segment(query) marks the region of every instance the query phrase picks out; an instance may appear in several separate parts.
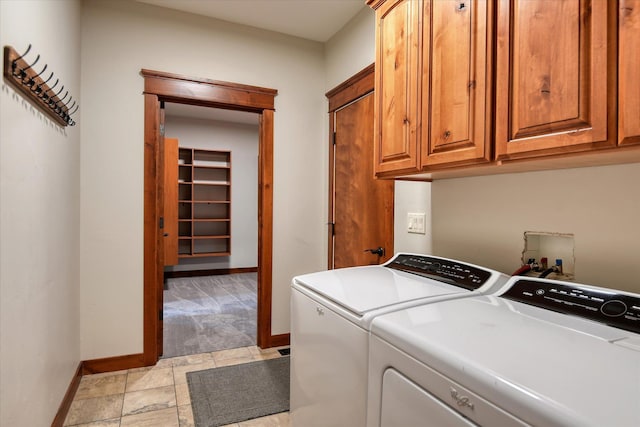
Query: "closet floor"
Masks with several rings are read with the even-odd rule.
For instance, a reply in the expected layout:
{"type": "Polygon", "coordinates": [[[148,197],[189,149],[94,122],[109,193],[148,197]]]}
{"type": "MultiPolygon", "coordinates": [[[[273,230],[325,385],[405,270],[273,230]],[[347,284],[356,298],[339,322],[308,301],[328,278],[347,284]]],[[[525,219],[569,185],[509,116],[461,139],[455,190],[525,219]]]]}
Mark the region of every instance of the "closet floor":
{"type": "Polygon", "coordinates": [[[204,353],[234,348],[256,345],[257,317],[257,273],[240,273],[238,274],[168,279],[164,293],[163,331],[163,358],[204,353]]]}

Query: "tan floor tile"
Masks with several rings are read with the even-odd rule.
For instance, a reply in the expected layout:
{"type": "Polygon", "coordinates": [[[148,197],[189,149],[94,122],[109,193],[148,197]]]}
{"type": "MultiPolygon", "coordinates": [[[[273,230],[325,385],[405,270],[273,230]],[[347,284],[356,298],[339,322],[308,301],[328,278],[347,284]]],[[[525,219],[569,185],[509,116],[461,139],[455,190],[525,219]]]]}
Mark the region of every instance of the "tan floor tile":
{"type": "Polygon", "coordinates": [[[116,394],[124,394],[127,376],[126,372],[115,375],[91,375],[82,377],[81,381],[75,396],[77,400],[116,394]]]}
{"type": "Polygon", "coordinates": [[[178,406],[178,414],[180,427],[193,427],[195,426],[192,409],[191,405],[186,405],[178,406]]]}
{"type": "Polygon", "coordinates": [[[175,385],[176,400],[177,406],[190,405],[191,403],[191,399],[190,394],[187,383],[179,384],[175,385]]]}
{"type": "Polygon", "coordinates": [[[183,384],[187,384],[186,377],[186,372],[192,372],[214,368],[216,367],[216,363],[212,360],[211,361],[199,364],[186,365],[180,366],[174,366],[173,371],[175,385],[183,384]]]}
{"type": "Polygon", "coordinates": [[[72,425],[112,419],[120,416],[122,408],[124,395],[120,394],[77,400],[73,401],[69,410],[65,423],[65,425],[72,425]]]}
{"type": "Polygon", "coordinates": [[[127,377],[126,392],[136,391],[173,385],[173,368],[162,368],[160,369],[154,369],[143,371],[137,371],[129,372],[127,377]]]}
{"type": "Polygon", "coordinates": [[[281,356],[277,349],[275,348],[262,349],[256,346],[251,346],[253,347],[249,347],[250,352],[255,360],[265,360],[274,358],[281,357],[281,356]]]}
{"type": "Polygon", "coordinates": [[[242,347],[238,348],[218,351],[211,353],[213,357],[214,361],[218,362],[219,361],[230,359],[245,358],[250,358],[252,354],[250,348],[252,347],[242,347]]]}
{"type": "Polygon", "coordinates": [[[218,367],[235,365],[255,361],[254,357],[249,347],[243,347],[241,348],[232,349],[228,350],[224,350],[212,353],[214,361],[218,367]]]}
{"type": "Polygon", "coordinates": [[[124,403],[122,409],[122,416],[137,414],[152,411],[156,411],[176,406],[176,398],[174,386],[167,386],[158,388],[129,392],[124,395],[124,403]]]}
{"type": "Polygon", "coordinates": [[[287,413],[281,413],[268,416],[254,419],[238,423],[238,427],[290,427],[289,414],[287,413]]]}
{"type": "Polygon", "coordinates": [[[170,358],[166,359],[161,359],[156,363],[155,367],[160,368],[169,368],[173,366],[172,363],[172,359],[170,358]]]}
{"type": "Polygon", "coordinates": [[[213,357],[211,353],[200,353],[202,354],[189,355],[176,357],[169,359],[165,359],[172,364],[173,367],[177,366],[181,366],[195,364],[200,364],[212,361],[213,357]]]}
{"type": "Polygon", "coordinates": [[[142,413],[142,414],[131,415],[122,417],[120,427],[179,427],[179,423],[177,411],[177,407],[174,407],[166,409],[142,413]]]}
{"type": "Polygon", "coordinates": [[[116,418],[109,420],[105,420],[93,422],[74,425],[73,427],[119,427],[120,425],[120,418],[116,418]]]}

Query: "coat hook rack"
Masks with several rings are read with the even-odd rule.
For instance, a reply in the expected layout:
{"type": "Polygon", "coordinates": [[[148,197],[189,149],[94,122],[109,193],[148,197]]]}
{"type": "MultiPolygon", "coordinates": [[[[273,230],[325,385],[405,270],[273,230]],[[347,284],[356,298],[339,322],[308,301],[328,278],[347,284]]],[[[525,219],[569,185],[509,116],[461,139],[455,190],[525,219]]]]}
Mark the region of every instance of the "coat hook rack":
{"type": "Polygon", "coordinates": [[[77,122],[71,117],[79,110],[79,105],[68,90],[63,94],[64,85],[57,89],[60,80],[56,77],[54,85],[49,86],[49,81],[53,80],[54,74],[51,70],[45,80],[48,64],[38,65],[40,58],[39,53],[33,61],[28,63],[28,57],[32,47],[30,43],[24,53],[20,54],[11,46],[4,46],[4,61],[3,74],[7,81],[26,97],[31,100],[45,113],[61,126],[74,126],[77,122]]]}

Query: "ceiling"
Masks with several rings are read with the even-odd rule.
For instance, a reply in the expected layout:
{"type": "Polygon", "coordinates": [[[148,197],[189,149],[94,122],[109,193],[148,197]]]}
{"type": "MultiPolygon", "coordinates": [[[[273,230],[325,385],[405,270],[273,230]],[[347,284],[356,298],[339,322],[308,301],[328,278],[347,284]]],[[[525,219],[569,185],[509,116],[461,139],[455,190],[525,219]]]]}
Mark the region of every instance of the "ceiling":
{"type": "Polygon", "coordinates": [[[319,42],[326,42],[360,11],[366,7],[365,0],[136,0],[136,1],[153,5],[214,18],[230,22],[282,33],[319,42]]]}
{"type": "MultiPolygon", "coordinates": [[[[318,42],[326,42],[350,20],[365,7],[365,0],[135,0],[143,3],[204,16],[281,33],[318,42]]],[[[166,103],[165,113],[170,116],[195,118],[258,125],[258,114],[170,103],[166,103]]]]}

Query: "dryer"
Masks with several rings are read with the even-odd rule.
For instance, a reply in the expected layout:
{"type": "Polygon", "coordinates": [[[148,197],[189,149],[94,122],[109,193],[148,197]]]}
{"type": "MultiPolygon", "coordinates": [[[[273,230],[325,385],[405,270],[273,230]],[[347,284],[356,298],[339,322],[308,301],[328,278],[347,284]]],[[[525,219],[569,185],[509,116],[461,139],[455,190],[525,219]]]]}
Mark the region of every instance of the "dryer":
{"type": "Polygon", "coordinates": [[[291,422],[294,427],[360,427],[366,424],[366,407],[369,335],[370,322],[378,315],[413,306],[494,291],[508,280],[508,276],[493,270],[455,260],[425,255],[400,253],[383,265],[344,268],[302,275],[294,278],[292,282],[291,311],[291,390],[290,406],[291,422]]]}
{"type": "Polygon", "coordinates": [[[625,427],[640,426],[640,295],[580,284],[533,278],[512,277],[496,295],[476,296],[416,307],[376,317],[371,326],[367,427],[422,425],[445,426],[606,426],[625,427]]]}

